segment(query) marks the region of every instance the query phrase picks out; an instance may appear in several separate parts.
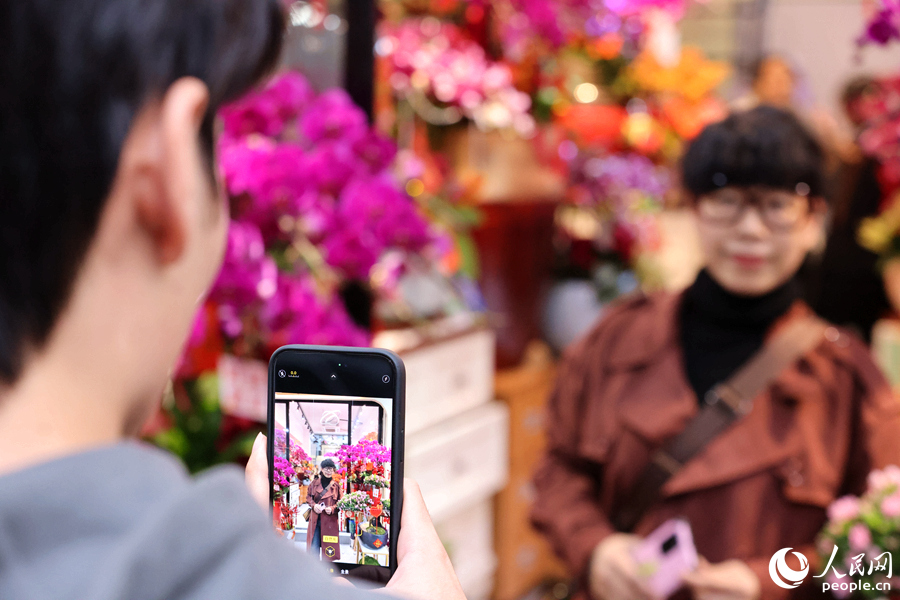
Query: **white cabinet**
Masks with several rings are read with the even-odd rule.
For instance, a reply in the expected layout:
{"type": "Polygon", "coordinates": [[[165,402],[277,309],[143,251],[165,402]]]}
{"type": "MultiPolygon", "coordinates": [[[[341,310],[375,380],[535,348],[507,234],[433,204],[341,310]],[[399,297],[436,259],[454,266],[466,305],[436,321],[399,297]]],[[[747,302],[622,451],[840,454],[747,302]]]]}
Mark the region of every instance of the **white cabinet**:
{"type": "Polygon", "coordinates": [[[459,580],[468,600],[486,600],[490,597],[493,587],[497,560],[493,547],[493,532],[494,522],[492,501],[488,499],[467,507],[436,524],[437,530],[447,550],[459,580]]]}
{"type": "Polygon", "coordinates": [[[417,480],[433,519],[438,522],[465,508],[490,498],[505,486],[508,476],[508,410],[503,403],[491,402],[407,437],[406,474],[417,480]]]}
{"type": "Polygon", "coordinates": [[[494,335],[489,329],[477,329],[407,351],[400,351],[407,371],[405,474],[417,480],[436,527],[448,551],[468,600],[486,600],[491,594],[496,566],[493,539],[493,496],[507,484],[509,465],[508,447],[509,417],[506,405],[493,401],[494,371],[494,335]]]}
{"type": "Polygon", "coordinates": [[[407,392],[406,431],[408,435],[427,428],[491,400],[493,392],[494,360],[494,335],[492,331],[484,329],[466,333],[441,342],[426,345],[402,354],[407,376],[407,392]]]}

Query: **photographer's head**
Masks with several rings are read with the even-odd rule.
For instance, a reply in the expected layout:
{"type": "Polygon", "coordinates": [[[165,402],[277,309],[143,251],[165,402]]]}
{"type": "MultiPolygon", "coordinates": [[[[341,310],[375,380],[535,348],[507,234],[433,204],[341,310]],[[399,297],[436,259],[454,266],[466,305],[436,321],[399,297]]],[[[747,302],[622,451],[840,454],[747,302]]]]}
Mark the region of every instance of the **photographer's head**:
{"type": "Polygon", "coordinates": [[[683,183],[692,200],[698,219],[698,225],[707,268],[712,277],[727,290],[739,295],[756,296],[771,291],[792,277],[800,267],[806,255],[821,240],[827,208],[823,198],[822,149],[792,113],[769,107],[760,107],[750,111],[733,114],[722,122],[708,126],[694,141],[686,152],[682,166],[683,183]]]}
{"type": "Polygon", "coordinates": [[[283,25],[278,0],[84,0],[80,2],[0,2],[0,208],[0,413],[18,410],[16,399],[54,394],[60,421],[72,413],[105,407],[106,415],[92,414],[111,427],[127,419],[125,430],[140,426],[178,354],[196,307],[218,270],[227,229],[227,207],[214,175],[214,128],[216,109],[256,84],[278,59],[283,25]]]}

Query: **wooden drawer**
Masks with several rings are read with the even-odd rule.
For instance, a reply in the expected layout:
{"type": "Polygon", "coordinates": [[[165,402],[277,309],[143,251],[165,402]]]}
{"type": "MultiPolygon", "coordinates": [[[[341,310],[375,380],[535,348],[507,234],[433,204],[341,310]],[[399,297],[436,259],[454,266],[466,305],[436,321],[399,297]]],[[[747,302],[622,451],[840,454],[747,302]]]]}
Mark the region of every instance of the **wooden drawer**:
{"type": "Polygon", "coordinates": [[[494,579],[497,562],[493,545],[493,509],[491,500],[485,500],[479,503],[465,508],[436,523],[436,529],[447,550],[463,589],[468,600],[485,600],[490,596],[494,583],[494,579]]]}
{"type": "Polygon", "coordinates": [[[505,486],[508,475],[508,411],[502,403],[490,402],[430,428],[408,436],[405,461],[407,475],[417,480],[433,519],[439,521],[476,503],[486,500],[505,486]]]}
{"type": "Polygon", "coordinates": [[[495,496],[495,534],[494,545],[498,566],[493,596],[494,600],[518,600],[540,585],[550,580],[567,578],[567,571],[560,561],[556,558],[546,540],[531,526],[529,516],[534,494],[533,485],[529,476],[511,477],[508,487],[495,496]]]}
{"type": "Polygon", "coordinates": [[[407,372],[406,429],[407,435],[417,432],[492,400],[493,396],[494,352],[494,334],[489,330],[477,330],[462,335],[401,354],[407,372]]]}

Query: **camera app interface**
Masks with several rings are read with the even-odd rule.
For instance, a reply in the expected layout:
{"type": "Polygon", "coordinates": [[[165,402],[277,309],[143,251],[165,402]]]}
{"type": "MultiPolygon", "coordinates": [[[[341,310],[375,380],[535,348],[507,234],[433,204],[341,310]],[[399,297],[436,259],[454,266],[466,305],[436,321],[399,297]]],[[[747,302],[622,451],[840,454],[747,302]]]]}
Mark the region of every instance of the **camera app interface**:
{"type": "Polygon", "coordinates": [[[346,573],[361,565],[388,567],[391,518],[391,399],[275,392],[273,453],[274,461],[273,486],[274,497],[273,524],[280,534],[320,560],[346,565],[340,572],[346,573]]]}

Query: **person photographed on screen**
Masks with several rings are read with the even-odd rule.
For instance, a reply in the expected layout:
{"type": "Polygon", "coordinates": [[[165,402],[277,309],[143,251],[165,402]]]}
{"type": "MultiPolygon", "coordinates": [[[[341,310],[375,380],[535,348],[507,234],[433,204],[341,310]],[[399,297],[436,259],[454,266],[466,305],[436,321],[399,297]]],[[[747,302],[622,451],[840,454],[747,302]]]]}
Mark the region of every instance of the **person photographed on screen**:
{"type": "MultiPolygon", "coordinates": [[[[327,598],[334,600],[371,598],[375,592],[337,584],[320,564],[272,531],[264,438],[258,438],[246,470],[228,465],[191,477],[176,458],[135,438],[156,410],[199,305],[215,277],[224,253],[229,207],[215,168],[216,112],[222,105],[259,85],[278,61],[284,28],[283,4],[277,0],[0,0],[0,393],[0,599],[169,600],[327,598]]],[[[411,598],[465,600],[415,483],[407,482],[398,543],[399,566],[386,591],[411,598]]]]}
{"type": "Polygon", "coordinates": [[[320,474],[314,478],[307,491],[307,504],[312,507],[307,534],[307,550],[315,556],[333,561],[340,560],[340,553],[339,536],[340,532],[338,503],[343,495],[340,483],[334,477],[336,465],[332,459],[326,457],[320,465],[320,474]],[[325,539],[338,540],[322,544],[325,539]]]}
{"type": "Polygon", "coordinates": [[[609,309],[592,331],[566,352],[549,405],[547,451],[535,474],[533,521],[594,599],[629,600],[650,598],[637,572],[630,548],[668,519],[681,516],[689,521],[702,564],[683,581],[694,598],[777,599],[789,594],[771,580],[767,568],[774,553],[786,547],[802,553],[816,566],[815,538],[826,521],[826,507],[840,495],[862,493],[869,470],[900,462],[900,407],[863,343],[847,331],[828,325],[812,349],[779,373],[753,401],[752,408],[678,468],[661,489],[659,497],[625,532],[613,526],[655,452],[677,436],[701,409],[710,389],[729,380],[777,331],[811,315],[795,276],[806,255],[821,239],[828,206],[822,198],[822,149],[794,115],[765,105],[706,127],[687,149],[681,167],[682,181],[696,216],[706,266],[684,292],[631,296],[609,309]]]}

